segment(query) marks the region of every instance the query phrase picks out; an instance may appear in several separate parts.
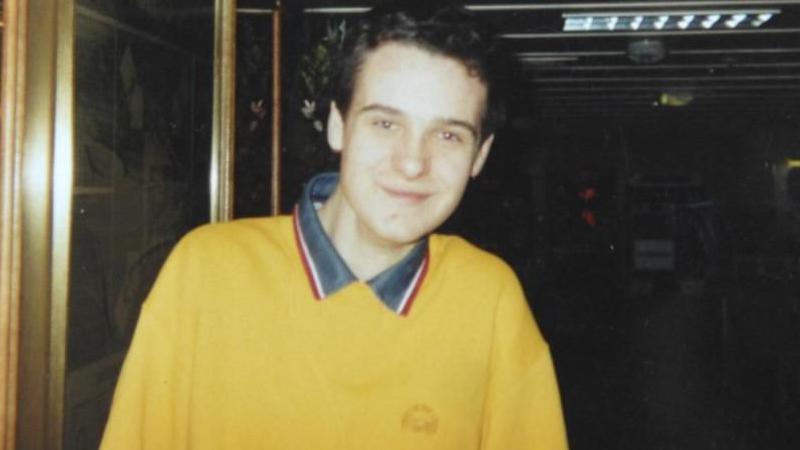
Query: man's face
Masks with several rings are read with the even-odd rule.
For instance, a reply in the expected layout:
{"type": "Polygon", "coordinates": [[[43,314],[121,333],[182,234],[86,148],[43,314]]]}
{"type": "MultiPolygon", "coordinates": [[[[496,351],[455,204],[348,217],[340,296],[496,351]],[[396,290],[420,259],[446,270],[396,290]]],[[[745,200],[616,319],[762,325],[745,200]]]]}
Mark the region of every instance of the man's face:
{"type": "Polygon", "coordinates": [[[387,43],[369,53],[357,78],[349,110],[346,117],[334,105],[329,120],[328,139],[332,149],[342,152],[340,186],[345,208],[349,210],[361,236],[389,245],[405,245],[413,243],[436,228],[448,218],[460,201],[469,178],[479,173],[491,147],[492,136],[480,142],[480,125],[487,94],[485,85],[475,76],[470,75],[463,64],[454,59],[434,54],[410,45],[387,43]]]}

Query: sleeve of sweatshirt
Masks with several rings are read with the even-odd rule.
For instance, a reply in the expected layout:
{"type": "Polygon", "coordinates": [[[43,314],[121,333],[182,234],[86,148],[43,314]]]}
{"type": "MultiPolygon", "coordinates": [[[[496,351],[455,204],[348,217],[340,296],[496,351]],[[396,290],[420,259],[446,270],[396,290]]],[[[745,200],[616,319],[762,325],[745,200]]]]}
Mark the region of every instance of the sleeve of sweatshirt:
{"type": "Polygon", "coordinates": [[[482,437],[482,450],[526,449],[531,450],[560,450],[568,448],[558,385],[549,349],[535,322],[518,281],[514,278],[501,293],[495,312],[495,317],[490,382],[486,403],[482,437]]]}

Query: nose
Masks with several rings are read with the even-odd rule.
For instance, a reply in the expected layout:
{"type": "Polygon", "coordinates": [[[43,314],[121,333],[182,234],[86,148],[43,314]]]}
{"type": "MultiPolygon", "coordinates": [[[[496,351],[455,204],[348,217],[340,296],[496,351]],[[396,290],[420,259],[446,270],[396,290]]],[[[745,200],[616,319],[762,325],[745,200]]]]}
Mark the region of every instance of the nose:
{"type": "Polygon", "coordinates": [[[403,140],[394,150],[393,155],[393,165],[396,171],[405,177],[410,179],[417,178],[423,175],[427,172],[429,164],[429,157],[425,140],[422,138],[411,138],[403,140]]]}

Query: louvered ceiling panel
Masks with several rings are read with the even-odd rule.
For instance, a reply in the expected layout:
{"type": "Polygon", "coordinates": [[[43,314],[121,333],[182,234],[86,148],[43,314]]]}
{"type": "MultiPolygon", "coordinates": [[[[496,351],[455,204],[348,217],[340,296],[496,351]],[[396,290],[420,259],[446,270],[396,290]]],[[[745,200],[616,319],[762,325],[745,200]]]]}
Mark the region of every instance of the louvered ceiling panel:
{"type": "MultiPolygon", "coordinates": [[[[531,113],[545,115],[638,114],[676,109],[704,114],[713,110],[759,114],[797,114],[800,110],[800,1],[730,1],[676,0],[672,1],[527,1],[475,1],[467,6],[494,24],[505,50],[513,54],[519,63],[520,92],[514,93],[520,107],[529,108],[531,113]],[[723,17],[737,11],[751,12],[772,11],[772,16],[759,27],[730,28],[719,22],[709,30],[704,29],[635,31],[629,30],[563,32],[565,14],[603,14],[607,15],[656,14],[678,16],[720,13],[723,17]],[[663,59],[650,63],[634,62],[629,53],[630,42],[645,40],[658,41],[664,50],[663,59]]],[[[357,11],[371,3],[316,0],[303,3],[317,13],[338,14],[357,11]]]]}

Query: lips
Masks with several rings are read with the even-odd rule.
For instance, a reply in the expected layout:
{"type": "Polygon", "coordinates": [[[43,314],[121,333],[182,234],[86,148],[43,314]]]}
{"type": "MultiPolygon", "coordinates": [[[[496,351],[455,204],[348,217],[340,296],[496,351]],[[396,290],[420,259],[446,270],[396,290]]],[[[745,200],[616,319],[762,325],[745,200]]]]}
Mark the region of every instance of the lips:
{"type": "Polygon", "coordinates": [[[392,198],[405,203],[414,204],[421,203],[431,196],[429,192],[424,192],[407,189],[397,188],[382,186],[383,191],[387,193],[392,198]]]}

